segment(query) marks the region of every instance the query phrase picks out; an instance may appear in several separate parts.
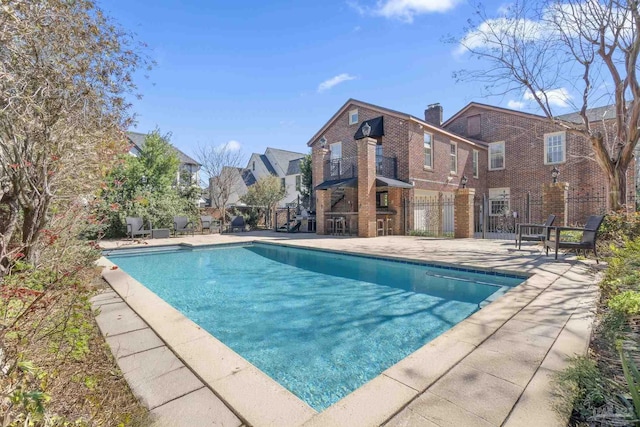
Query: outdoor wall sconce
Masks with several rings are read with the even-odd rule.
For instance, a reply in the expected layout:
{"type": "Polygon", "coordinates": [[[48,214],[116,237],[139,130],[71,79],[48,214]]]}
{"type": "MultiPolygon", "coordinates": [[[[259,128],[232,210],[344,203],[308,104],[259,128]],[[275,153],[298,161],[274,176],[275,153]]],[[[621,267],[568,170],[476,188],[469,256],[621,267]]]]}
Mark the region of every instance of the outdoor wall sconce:
{"type": "Polygon", "coordinates": [[[369,122],[365,122],[362,128],[362,132],[365,137],[367,137],[369,136],[371,131],[371,126],[367,123],[369,122]]]}
{"type": "Polygon", "coordinates": [[[467,182],[468,184],[468,179],[466,175],[463,175],[461,179],[460,183],[463,189],[466,188],[467,182]]]}
{"type": "Polygon", "coordinates": [[[147,183],[147,177],[144,175],[142,175],[140,179],[140,180],[143,185],[147,183]]]}
{"type": "Polygon", "coordinates": [[[557,180],[560,173],[560,172],[556,166],[554,166],[551,172],[552,182],[554,184],[556,184],[558,182],[557,180]]]}

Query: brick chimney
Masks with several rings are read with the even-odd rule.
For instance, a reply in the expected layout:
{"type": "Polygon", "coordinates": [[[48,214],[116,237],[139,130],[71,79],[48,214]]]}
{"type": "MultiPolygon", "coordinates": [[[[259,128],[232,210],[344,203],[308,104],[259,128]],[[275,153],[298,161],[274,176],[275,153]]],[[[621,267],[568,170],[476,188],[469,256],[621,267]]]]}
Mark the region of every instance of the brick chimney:
{"type": "Polygon", "coordinates": [[[442,124],[443,118],[443,107],[438,103],[427,105],[427,109],[425,111],[425,122],[432,124],[439,126],[442,124]]]}

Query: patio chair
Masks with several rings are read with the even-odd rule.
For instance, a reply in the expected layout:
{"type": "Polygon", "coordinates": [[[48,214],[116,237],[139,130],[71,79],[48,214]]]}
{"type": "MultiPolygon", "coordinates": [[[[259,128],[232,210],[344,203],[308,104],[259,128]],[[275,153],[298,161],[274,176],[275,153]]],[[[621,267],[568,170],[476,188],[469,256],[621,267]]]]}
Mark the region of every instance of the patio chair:
{"type": "Polygon", "coordinates": [[[210,234],[211,233],[215,231],[221,232],[220,231],[220,226],[219,221],[215,220],[213,220],[212,216],[202,216],[200,217],[201,223],[201,230],[204,234],[204,230],[208,230],[210,234]]]}
{"type": "Polygon", "coordinates": [[[193,224],[188,217],[184,216],[174,216],[174,237],[179,233],[190,233],[194,236],[194,228],[193,224]]]}
{"type": "Polygon", "coordinates": [[[522,241],[532,241],[543,242],[548,239],[549,229],[554,223],[556,216],[551,213],[544,224],[528,224],[524,223],[516,225],[516,245],[520,250],[522,241]]]}
{"type": "Polygon", "coordinates": [[[152,231],[152,226],[150,220],[148,223],[148,229],[145,229],[143,219],[140,217],[126,217],[126,225],[127,229],[126,233],[132,240],[138,236],[143,236],[150,235],[152,231]]]}
{"type": "Polygon", "coordinates": [[[555,251],[555,259],[557,259],[559,249],[570,249],[578,251],[582,249],[585,255],[587,250],[592,250],[596,258],[596,262],[599,263],[597,252],[596,243],[597,233],[604,219],[604,215],[590,215],[584,228],[574,227],[553,226],[549,228],[549,238],[544,241],[547,256],[550,248],[555,251]],[[560,237],[561,231],[582,231],[582,236],[580,242],[561,241],[560,237]],[[552,235],[555,239],[551,240],[552,235]]]}
{"type": "Polygon", "coordinates": [[[228,232],[242,231],[246,231],[246,224],[244,220],[244,217],[240,216],[236,216],[231,219],[231,222],[227,225],[226,230],[228,232]]]}

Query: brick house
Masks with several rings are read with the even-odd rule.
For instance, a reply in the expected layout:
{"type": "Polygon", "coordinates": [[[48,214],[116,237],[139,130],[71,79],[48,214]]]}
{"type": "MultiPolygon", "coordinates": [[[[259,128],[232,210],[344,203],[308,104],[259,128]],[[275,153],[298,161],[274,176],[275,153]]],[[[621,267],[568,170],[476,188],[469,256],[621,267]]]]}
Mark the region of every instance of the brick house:
{"type": "MultiPolygon", "coordinates": [[[[590,144],[583,138],[565,131],[543,116],[472,102],[443,123],[443,110],[438,103],[426,108],[424,119],[350,98],[308,142],[312,150],[313,184],[315,191],[318,234],[325,234],[336,231],[367,237],[389,232],[400,234],[419,229],[421,222],[435,220],[438,234],[453,233],[456,190],[461,189],[463,176],[474,200],[476,230],[494,227],[503,216],[513,232],[516,222],[543,222],[547,214],[559,210],[543,203],[543,187],[555,192],[557,188],[550,188],[552,168],[559,170],[559,180],[566,192],[564,214],[558,221],[566,224],[583,221],[587,215],[603,211],[606,207],[606,178],[593,158],[590,144]]],[[[610,106],[591,110],[595,122],[607,123],[615,112],[610,106]]],[[[631,166],[627,174],[628,194],[635,195],[635,165],[631,166]]],[[[559,117],[569,122],[580,120],[574,113],[559,117]]]]}
{"type": "MultiPolygon", "coordinates": [[[[415,220],[415,213],[407,208],[407,201],[431,198],[453,197],[453,191],[461,187],[462,176],[467,177],[467,187],[485,189],[487,163],[487,144],[457,135],[439,126],[442,120],[442,108],[438,105],[431,106],[425,113],[424,119],[350,98],[308,142],[312,150],[313,186],[315,190],[317,230],[318,234],[327,234],[335,229],[368,238],[383,233],[404,234],[407,224],[415,220]]],[[[449,212],[443,214],[453,217],[453,203],[449,212]]],[[[449,223],[453,229],[453,219],[449,223]]]]}
{"type": "MultiPolygon", "coordinates": [[[[500,195],[506,195],[507,202],[528,193],[535,198],[541,197],[542,185],[551,181],[551,172],[554,167],[559,171],[559,181],[568,183],[570,205],[565,223],[582,222],[586,216],[606,207],[606,177],[594,159],[590,143],[580,136],[569,133],[559,126],[550,123],[546,117],[528,113],[472,102],[443,123],[442,127],[450,132],[483,142],[488,145],[488,159],[486,173],[486,188],[489,198],[495,200],[500,195]]],[[[589,114],[594,126],[605,124],[614,118],[615,111],[612,106],[590,109],[589,114]]],[[[627,173],[628,195],[632,197],[635,192],[634,164],[627,173]]],[[[582,118],[573,113],[557,117],[568,122],[580,123],[582,118]]],[[[494,210],[499,207],[497,202],[494,210]]]]}

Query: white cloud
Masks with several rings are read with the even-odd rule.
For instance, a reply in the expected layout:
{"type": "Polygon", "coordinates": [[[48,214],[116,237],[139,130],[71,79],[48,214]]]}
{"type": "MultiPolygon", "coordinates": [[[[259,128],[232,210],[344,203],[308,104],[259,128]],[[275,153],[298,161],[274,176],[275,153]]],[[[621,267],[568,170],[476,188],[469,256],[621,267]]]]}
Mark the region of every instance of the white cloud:
{"type": "Polygon", "coordinates": [[[318,93],[326,91],[343,82],[356,79],[356,77],[351,75],[347,73],[342,73],[320,83],[317,89],[318,93]]]}
{"type": "Polygon", "coordinates": [[[218,147],[221,149],[225,149],[229,151],[239,151],[241,148],[241,143],[236,140],[231,140],[226,143],[227,144],[222,144],[218,147]]]}
{"type": "Polygon", "coordinates": [[[409,23],[413,22],[414,16],[423,14],[449,11],[459,3],[459,0],[378,0],[373,13],[387,18],[392,18],[399,19],[405,22],[409,23]]]}
{"type": "Polygon", "coordinates": [[[508,46],[513,38],[517,38],[523,41],[534,41],[548,35],[550,31],[549,25],[543,23],[525,19],[495,18],[497,19],[488,19],[483,22],[475,29],[468,32],[464,37],[454,52],[457,56],[469,50],[499,48],[503,46],[508,46]]]}
{"type": "Polygon", "coordinates": [[[525,103],[521,101],[511,100],[509,100],[507,106],[512,109],[516,109],[519,110],[524,108],[525,107],[525,103]]]}
{"type": "MultiPolygon", "coordinates": [[[[560,88],[556,89],[552,89],[545,91],[539,91],[535,94],[544,101],[545,95],[548,101],[549,105],[564,108],[569,107],[568,101],[570,101],[572,97],[568,90],[565,88],[560,88]]],[[[526,92],[523,97],[524,100],[534,100],[534,95],[530,92],[526,92]]]]}

